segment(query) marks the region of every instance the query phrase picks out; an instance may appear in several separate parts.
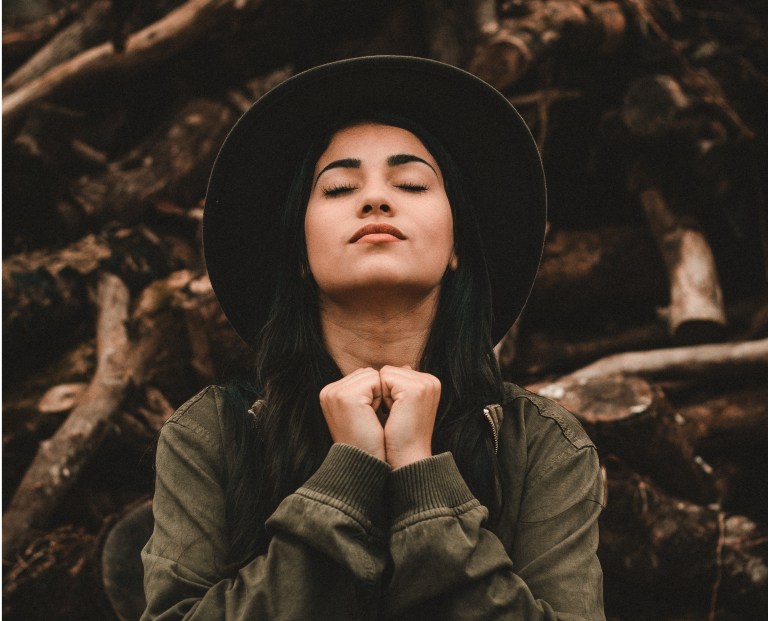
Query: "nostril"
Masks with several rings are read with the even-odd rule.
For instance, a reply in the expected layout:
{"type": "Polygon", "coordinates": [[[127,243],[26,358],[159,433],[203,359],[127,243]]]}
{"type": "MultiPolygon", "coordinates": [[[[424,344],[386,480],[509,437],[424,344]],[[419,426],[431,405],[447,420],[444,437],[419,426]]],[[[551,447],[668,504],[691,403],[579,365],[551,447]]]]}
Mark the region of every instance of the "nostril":
{"type": "Polygon", "coordinates": [[[386,213],[387,212],[390,210],[389,206],[385,204],[380,205],[380,209],[381,211],[386,213]]]}
{"type": "Polygon", "coordinates": [[[363,213],[370,213],[373,209],[372,205],[368,204],[362,208],[363,213]]]}

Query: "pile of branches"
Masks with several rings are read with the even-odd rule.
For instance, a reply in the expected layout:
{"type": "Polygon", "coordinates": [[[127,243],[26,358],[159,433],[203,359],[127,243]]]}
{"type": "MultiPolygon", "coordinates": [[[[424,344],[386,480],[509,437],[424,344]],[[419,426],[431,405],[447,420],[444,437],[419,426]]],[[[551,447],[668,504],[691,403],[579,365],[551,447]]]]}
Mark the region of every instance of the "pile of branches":
{"type": "Polygon", "coordinates": [[[4,5],[3,125],[4,185],[3,274],[4,401],[3,406],[3,611],[9,619],[47,619],[52,608],[71,619],[117,618],[101,588],[99,558],[104,539],[123,514],[152,495],[152,445],[166,417],[197,390],[249,366],[251,356],[220,314],[200,254],[200,224],[208,171],[229,128],[257,97],[298,71],[327,61],[364,54],[410,54],[457,64],[490,82],[514,103],[532,129],[545,161],[550,199],[548,238],[540,274],[525,312],[496,349],[505,377],[561,402],[578,415],[598,446],[609,491],[600,534],[607,608],[612,619],[752,619],[768,611],[768,425],[768,222],[764,171],[768,168],[768,37],[758,0],[423,0],[419,2],[228,0],[40,0],[4,5]]]}

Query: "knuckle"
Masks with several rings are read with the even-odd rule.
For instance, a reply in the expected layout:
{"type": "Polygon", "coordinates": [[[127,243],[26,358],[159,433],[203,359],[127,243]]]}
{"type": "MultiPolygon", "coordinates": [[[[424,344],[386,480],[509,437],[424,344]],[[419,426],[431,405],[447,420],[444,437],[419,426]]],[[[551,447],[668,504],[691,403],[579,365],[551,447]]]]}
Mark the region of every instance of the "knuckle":
{"type": "Polygon", "coordinates": [[[333,384],[329,384],[322,388],[320,392],[319,396],[321,403],[328,403],[335,400],[337,397],[337,387],[333,384]]]}

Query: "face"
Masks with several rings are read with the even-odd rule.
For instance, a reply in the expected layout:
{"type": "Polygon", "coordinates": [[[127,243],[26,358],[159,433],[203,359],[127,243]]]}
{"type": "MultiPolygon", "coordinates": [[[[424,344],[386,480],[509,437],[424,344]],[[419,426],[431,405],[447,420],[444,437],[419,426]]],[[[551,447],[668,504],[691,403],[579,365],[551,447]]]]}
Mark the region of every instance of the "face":
{"type": "Polygon", "coordinates": [[[310,270],[322,294],[333,298],[373,289],[386,289],[411,294],[415,292],[427,294],[439,287],[446,268],[455,269],[457,260],[454,254],[453,219],[441,172],[436,161],[417,137],[409,131],[392,126],[367,123],[343,129],[335,134],[316,164],[305,219],[305,233],[310,270]]]}

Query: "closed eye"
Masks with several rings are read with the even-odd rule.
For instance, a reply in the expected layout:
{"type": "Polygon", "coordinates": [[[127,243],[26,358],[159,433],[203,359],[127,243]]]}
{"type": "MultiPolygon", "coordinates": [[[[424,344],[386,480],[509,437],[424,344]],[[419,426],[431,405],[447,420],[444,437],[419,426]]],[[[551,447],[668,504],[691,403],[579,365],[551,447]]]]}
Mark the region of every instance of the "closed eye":
{"type": "Polygon", "coordinates": [[[338,184],[328,187],[322,189],[323,195],[329,197],[333,197],[345,194],[350,192],[357,188],[354,185],[342,183],[343,184],[338,184]]]}
{"type": "Polygon", "coordinates": [[[429,186],[423,184],[407,183],[402,183],[395,186],[407,192],[417,193],[426,192],[429,188],[429,186]]]}

